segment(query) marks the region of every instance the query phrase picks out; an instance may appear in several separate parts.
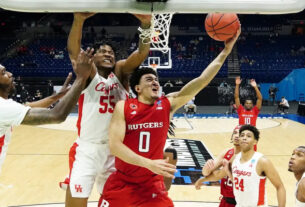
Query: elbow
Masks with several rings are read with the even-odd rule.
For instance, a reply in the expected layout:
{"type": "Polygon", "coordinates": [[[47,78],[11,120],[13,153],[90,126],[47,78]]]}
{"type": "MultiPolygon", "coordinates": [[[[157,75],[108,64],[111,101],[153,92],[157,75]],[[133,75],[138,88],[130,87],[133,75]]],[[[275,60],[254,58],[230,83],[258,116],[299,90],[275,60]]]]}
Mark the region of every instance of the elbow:
{"type": "Polygon", "coordinates": [[[67,114],[60,113],[56,113],[56,115],[54,115],[54,122],[59,124],[60,123],[64,122],[66,120],[67,116],[67,114]]]}

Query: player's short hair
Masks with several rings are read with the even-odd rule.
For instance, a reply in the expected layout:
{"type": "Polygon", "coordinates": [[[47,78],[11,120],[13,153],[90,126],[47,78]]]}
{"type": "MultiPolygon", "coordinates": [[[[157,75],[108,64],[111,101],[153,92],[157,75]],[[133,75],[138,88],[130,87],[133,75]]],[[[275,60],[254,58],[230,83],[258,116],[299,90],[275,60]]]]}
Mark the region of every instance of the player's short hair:
{"type": "Polygon", "coordinates": [[[155,70],[151,68],[147,67],[139,67],[134,70],[134,71],[131,75],[129,79],[129,83],[132,90],[135,95],[138,96],[138,94],[135,89],[135,86],[139,84],[141,77],[146,74],[152,74],[156,76],[157,78],[158,76],[155,70]]]}
{"type": "Polygon", "coordinates": [[[299,146],[296,148],[300,148],[305,149],[305,146],[299,146]]]}
{"type": "Polygon", "coordinates": [[[115,48],[112,44],[112,42],[108,41],[103,41],[101,42],[95,42],[92,47],[94,49],[94,53],[95,53],[99,50],[101,46],[106,46],[106,45],[111,47],[115,54],[116,49],[115,48]]]}
{"type": "Polygon", "coordinates": [[[251,101],[253,103],[255,102],[251,99],[253,98],[248,97],[245,99],[245,103],[247,101],[251,101]]]}
{"type": "Polygon", "coordinates": [[[243,131],[247,130],[251,131],[254,135],[254,137],[258,142],[260,133],[259,130],[257,128],[251,125],[244,125],[240,128],[239,133],[240,135],[243,131]]]}

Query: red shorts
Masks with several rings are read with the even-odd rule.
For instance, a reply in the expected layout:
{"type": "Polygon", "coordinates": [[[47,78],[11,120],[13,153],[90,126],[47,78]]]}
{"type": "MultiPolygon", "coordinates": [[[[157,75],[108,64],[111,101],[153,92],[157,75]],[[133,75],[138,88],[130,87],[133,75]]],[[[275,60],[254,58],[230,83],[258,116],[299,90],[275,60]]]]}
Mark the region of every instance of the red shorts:
{"type": "Polygon", "coordinates": [[[220,207],[235,207],[235,204],[233,204],[227,203],[225,199],[223,198],[222,198],[220,203],[219,206],[220,207]]]}
{"type": "Polygon", "coordinates": [[[158,175],[145,177],[144,179],[139,178],[132,180],[118,172],[113,172],[107,180],[104,187],[103,193],[99,201],[98,207],[154,207],[173,207],[174,205],[172,201],[168,196],[168,194],[165,188],[163,177],[158,175]]]}

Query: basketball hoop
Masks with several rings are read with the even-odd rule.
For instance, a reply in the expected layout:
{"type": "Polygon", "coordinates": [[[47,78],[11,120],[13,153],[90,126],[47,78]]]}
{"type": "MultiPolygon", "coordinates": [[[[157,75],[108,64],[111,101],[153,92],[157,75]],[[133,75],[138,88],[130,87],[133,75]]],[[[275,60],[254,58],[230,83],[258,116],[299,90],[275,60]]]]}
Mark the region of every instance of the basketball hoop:
{"type": "Polygon", "coordinates": [[[139,35],[145,45],[151,43],[152,47],[153,48],[157,48],[164,53],[167,53],[169,49],[168,44],[169,36],[169,32],[171,21],[173,14],[174,13],[162,13],[158,14],[152,14],[151,27],[151,29],[147,30],[140,28],[139,27],[140,35],[139,35]]]}
{"type": "Polygon", "coordinates": [[[150,63],[150,68],[154,69],[156,72],[158,65],[159,64],[153,64],[155,63],[151,64],[150,63]]]}

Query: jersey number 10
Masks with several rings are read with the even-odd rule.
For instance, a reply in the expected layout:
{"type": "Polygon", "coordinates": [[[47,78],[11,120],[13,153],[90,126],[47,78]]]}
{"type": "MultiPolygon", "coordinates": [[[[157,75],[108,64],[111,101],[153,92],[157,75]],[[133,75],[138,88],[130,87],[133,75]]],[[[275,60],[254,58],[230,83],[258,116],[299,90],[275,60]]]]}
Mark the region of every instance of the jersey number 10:
{"type": "Polygon", "coordinates": [[[150,132],[142,131],[141,133],[140,131],[139,142],[139,152],[149,152],[150,144],[150,132]]]}
{"type": "Polygon", "coordinates": [[[245,124],[250,125],[251,121],[250,123],[250,119],[251,118],[247,117],[245,119],[245,124]]]}

